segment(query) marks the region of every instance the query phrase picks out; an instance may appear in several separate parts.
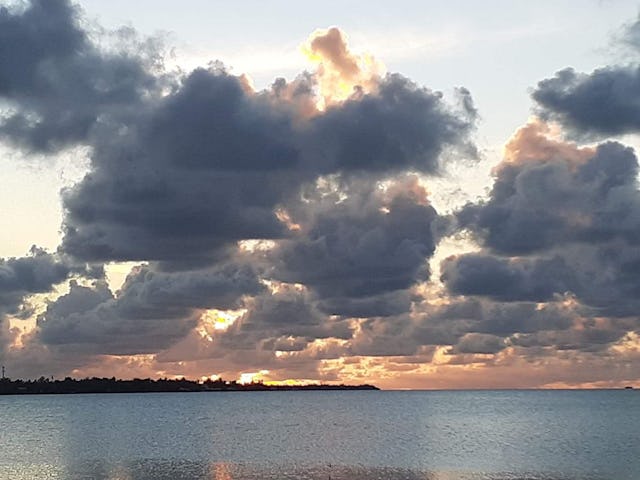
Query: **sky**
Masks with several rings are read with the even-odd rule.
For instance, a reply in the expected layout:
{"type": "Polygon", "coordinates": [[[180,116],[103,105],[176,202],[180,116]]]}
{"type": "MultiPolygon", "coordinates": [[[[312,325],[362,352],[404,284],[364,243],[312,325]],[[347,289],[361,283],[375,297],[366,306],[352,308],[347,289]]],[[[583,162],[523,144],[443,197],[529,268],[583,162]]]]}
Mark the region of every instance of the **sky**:
{"type": "Polygon", "coordinates": [[[304,7],[288,2],[136,1],[0,0],[0,349],[0,360],[11,378],[85,376],[220,378],[277,382],[373,383],[388,389],[499,388],[600,388],[640,385],[640,202],[637,153],[640,123],[640,7],[624,0],[577,2],[331,2],[304,7]]]}

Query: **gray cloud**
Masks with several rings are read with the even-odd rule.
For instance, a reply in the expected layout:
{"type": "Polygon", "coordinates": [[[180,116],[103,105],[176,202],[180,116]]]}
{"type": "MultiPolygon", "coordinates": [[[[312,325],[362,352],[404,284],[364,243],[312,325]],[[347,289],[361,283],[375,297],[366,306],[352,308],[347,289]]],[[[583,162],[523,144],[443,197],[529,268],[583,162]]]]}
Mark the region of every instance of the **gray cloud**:
{"type": "MultiPolygon", "coordinates": [[[[23,146],[29,150],[52,151],[68,145],[86,142],[90,131],[104,116],[114,114],[120,116],[139,107],[144,96],[156,89],[159,80],[150,72],[157,49],[150,43],[138,43],[134,48],[145,54],[131,53],[133,49],[111,53],[100,50],[90,39],[89,33],[82,27],[78,8],[66,0],[32,0],[22,7],[0,7],[0,99],[5,100],[11,108],[11,113],[0,118],[0,137],[23,146]]],[[[137,42],[131,30],[123,29],[120,33],[124,43],[137,42]]]]}
{"type": "Polygon", "coordinates": [[[0,259],[0,314],[19,314],[18,310],[26,297],[32,294],[49,292],[53,286],[62,282],[73,274],[81,274],[91,277],[102,276],[101,268],[93,269],[84,265],[80,265],[70,261],[70,259],[56,254],[52,254],[34,246],[27,257],[0,259]]]}
{"type": "Polygon", "coordinates": [[[640,49],[640,17],[637,17],[635,20],[624,25],[621,35],[617,39],[617,40],[631,49],[636,54],[640,49]]]}
{"type": "Polygon", "coordinates": [[[551,302],[544,304],[529,302],[494,302],[477,296],[462,299],[453,297],[450,303],[440,306],[429,306],[422,311],[405,336],[410,336],[418,345],[457,345],[463,337],[472,334],[481,334],[478,338],[487,335],[506,339],[516,335],[548,331],[562,331],[571,328],[579,314],[573,306],[566,306],[561,303],[551,302]]]}
{"type": "MultiPolygon", "coordinates": [[[[451,256],[442,263],[442,279],[451,293],[482,301],[466,322],[458,320],[457,325],[468,332],[497,335],[511,345],[534,349],[551,347],[562,350],[603,351],[630,332],[640,329],[637,264],[640,227],[640,195],[637,188],[638,162],[633,150],[616,142],[606,142],[594,148],[580,148],[572,144],[550,138],[547,126],[538,122],[523,127],[507,145],[505,160],[494,169],[495,180],[488,199],[467,205],[455,214],[459,225],[470,230],[482,248],[480,252],[451,256]],[[486,305],[492,305],[489,317],[486,305]]],[[[465,353],[463,349],[454,347],[452,352],[465,353]]]]}
{"type": "Polygon", "coordinates": [[[418,337],[414,335],[414,322],[410,315],[404,314],[388,317],[373,317],[360,322],[358,331],[350,343],[348,350],[348,355],[383,356],[407,356],[414,355],[422,343],[418,337]]]}
{"type": "MultiPolygon", "coordinates": [[[[477,353],[494,354],[513,344],[513,339],[518,338],[518,344],[524,346],[524,339],[531,339],[529,347],[538,346],[533,339],[554,335],[558,338],[571,335],[585,339],[583,343],[576,342],[576,348],[588,348],[586,342],[588,335],[561,333],[571,331],[580,317],[580,310],[571,305],[566,305],[561,302],[550,302],[543,304],[531,302],[496,302],[478,297],[451,297],[448,303],[436,305],[419,305],[412,313],[385,317],[373,317],[361,320],[344,354],[351,355],[386,356],[412,356],[430,347],[451,345],[450,354],[457,355],[477,353]]],[[[624,321],[606,328],[612,340],[620,338],[624,321]]],[[[589,329],[587,323],[580,328],[589,329]]]]}
{"type": "Polygon", "coordinates": [[[545,331],[515,336],[509,341],[514,345],[534,349],[540,347],[552,347],[557,350],[563,351],[570,350],[575,350],[587,352],[597,352],[605,350],[614,342],[622,338],[626,335],[627,331],[622,324],[608,324],[603,326],[591,325],[587,325],[586,328],[576,329],[571,329],[560,331],[545,331]]]}
{"type": "Polygon", "coordinates": [[[500,337],[493,335],[478,333],[470,333],[463,336],[457,344],[452,347],[451,352],[455,354],[494,354],[502,350],[506,347],[505,341],[500,337]]]}
{"type": "Polygon", "coordinates": [[[157,272],[147,266],[135,268],[115,297],[104,282],[98,282],[91,288],[72,283],[70,292],[49,304],[46,311],[38,319],[38,339],[46,345],[65,345],[78,351],[87,353],[122,354],[153,353],[168,347],[187,334],[196,326],[202,309],[212,308],[225,309],[239,308],[242,304],[241,299],[244,295],[256,295],[265,288],[259,283],[256,271],[249,264],[223,264],[211,269],[167,273],[157,272]]]}
{"type": "Polygon", "coordinates": [[[257,338],[262,340],[272,338],[303,337],[310,341],[316,338],[350,338],[351,330],[346,322],[338,320],[330,319],[324,314],[316,309],[308,293],[291,287],[282,287],[280,291],[255,297],[249,306],[249,311],[235,323],[226,335],[227,339],[233,337],[235,333],[246,334],[253,336],[258,333],[257,338]]]}
{"type": "Polygon", "coordinates": [[[532,95],[534,100],[541,106],[543,115],[558,121],[579,133],[606,135],[616,135],[634,132],[640,128],[640,111],[636,101],[629,101],[640,97],[640,67],[636,65],[609,67],[600,68],[589,74],[579,73],[570,68],[559,71],[554,77],[539,82],[532,95]]]}
{"type": "Polygon", "coordinates": [[[313,378],[331,380],[329,372],[320,373],[318,369],[321,359],[338,358],[345,353],[345,348],[335,343],[352,338],[353,328],[350,322],[341,318],[329,317],[314,306],[313,296],[303,288],[282,284],[274,291],[266,291],[245,300],[244,307],[246,311],[224,330],[215,330],[205,324],[204,328],[208,329],[210,336],[205,342],[195,330],[173,347],[157,356],[159,362],[189,361],[209,365],[209,370],[220,372],[255,371],[269,369],[276,378],[313,378]],[[316,344],[316,339],[327,340],[327,344],[316,344]]]}
{"type": "Polygon", "coordinates": [[[318,302],[318,308],[330,315],[338,315],[349,317],[365,318],[378,316],[385,317],[396,315],[409,311],[411,306],[411,294],[406,290],[396,290],[389,292],[371,296],[361,297],[337,296],[327,298],[318,302]]]}
{"type": "Polygon", "coordinates": [[[246,96],[238,79],[224,73],[198,70],[186,78],[181,90],[163,101],[154,112],[142,115],[141,122],[114,142],[112,138],[103,138],[93,153],[94,169],[85,179],[63,195],[66,211],[64,249],[77,257],[98,260],[162,260],[168,262],[189,261],[193,262],[214,261],[224,246],[246,238],[279,238],[285,233],[274,213],[274,208],[299,180],[299,173],[288,167],[297,162],[297,155],[288,139],[292,134],[277,112],[261,112],[261,105],[246,96]]]}
{"type": "Polygon", "coordinates": [[[585,308],[584,315],[604,315],[614,317],[637,316],[640,277],[636,268],[640,259],[637,249],[623,242],[596,246],[580,246],[572,245],[557,251],[553,257],[535,256],[525,259],[499,257],[481,254],[468,254],[450,258],[444,264],[443,278],[451,292],[462,295],[482,296],[498,301],[533,301],[537,302],[552,301],[567,294],[575,295],[585,308]]]}
{"type": "Polygon", "coordinates": [[[293,209],[293,220],[301,225],[298,236],[282,243],[275,253],[275,276],[283,281],[303,284],[311,288],[322,300],[320,307],[333,314],[356,316],[369,316],[390,315],[408,311],[410,303],[406,290],[417,282],[429,278],[428,258],[434,253],[436,240],[432,231],[432,224],[437,217],[436,211],[426,200],[425,193],[412,177],[392,181],[386,196],[370,185],[353,185],[344,192],[347,198],[341,199],[339,195],[326,197],[303,205],[300,210],[293,209]]]}
{"type": "Polygon", "coordinates": [[[196,70],[184,79],[179,89],[159,102],[155,108],[140,114],[136,124],[125,130],[105,128],[102,139],[96,134],[92,171],[84,180],[62,195],[66,211],[63,250],[85,260],[125,260],[204,261],[215,258],[221,248],[242,239],[276,239],[289,235],[274,213],[277,207],[296,199],[302,187],[323,174],[348,174],[356,169],[362,174],[373,172],[379,175],[410,168],[431,172],[437,170],[439,154],[448,145],[464,143],[471,127],[469,121],[450,112],[439,96],[396,76],[383,81],[378,94],[364,95],[308,119],[298,119],[287,99],[279,100],[268,92],[249,94],[241,79],[219,70],[196,70]],[[393,145],[388,148],[375,142],[393,145]]]}
{"type": "Polygon", "coordinates": [[[535,301],[542,302],[551,300],[556,295],[560,295],[571,290],[575,290],[577,283],[573,269],[567,263],[565,259],[559,256],[548,258],[537,258],[533,260],[506,259],[489,255],[475,254],[466,254],[458,257],[452,257],[446,260],[443,264],[442,280],[446,283],[452,293],[463,295],[471,295],[484,296],[500,301],[535,301]]]}
{"type": "Polygon", "coordinates": [[[31,317],[35,312],[34,307],[30,302],[30,296],[37,294],[45,294],[51,292],[55,286],[74,276],[93,278],[101,278],[103,274],[102,268],[77,263],[65,256],[50,253],[34,246],[26,257],[0,259],[0,359],[4,358],[9,347],[14,341],[18,333],[10,327],[7,316],[24,319],[31,317]]]}
{"type": "Polygon", "coordinates": [[[637,159],[632,149],[613,142],[601,144],[585,161],[578,164],[571,158],[562,157],[562,152],[540,152],[538,157],[515,162],[503,162],[497,170],[495,181],[488,200],[466,206],[457,213],[461,226],[472,229],[482,240],[484,245],[498,253],[516,255],[542,251],[570,242],[596,243],[621,238],[634,245],[640,238],[640,199],[636,186],[638,167],[637,159]]]}
{"type": "Polygon", "coordinates": [[[464,147],[467,134],[473,129],[476,114],[468,92],[464,96],[462,111],[456,112],[443,102],[442,95],[419,86],[399,74],[392,74],[383,79],[376,94],[357,96],[339,106],[329,108],[326,113],[317,117],[311,122],[309,135],[305,140],[311,146],[310,157],[322,169],[319,173],[330,173],[338,171],[381,172],[397,172],[409,169],[429,173],[438,173],[442,168],[440,155],[446,146],[464,147]]]}
{"type": "Polygon", "coordinates": [[[637,100],[640,96],[640,67],[637,56],[640,45],[640,20],[636,20],[623,26],[621,33],[614,38],[619,47],[627,47],[631,53],[631,63],[623,65],[612,65],[599,68],[590,73],[580,73],[571,68],[566,68],[557,72],[554,77],[540,81],[531,95],[538,104],[540,116],[558,121],[579,136],[603,136],[618,135],[635,132],[640,128],[640,111],[637,100]]]}
{"type": "MultiPolygon", "coordinates": [[[[375,184],[379,176],[410,167],[433,172],[438,164],[438,155],[448,144],[463,143],[471,127],[470,121],[449,111],[438,96],[397,76],[384,81],[380,92],[352,100],[325,113],[302,119],[297,110],[302,98],[312,91],[305,87],[308,77],[300,77],[293,96],[284,92],[290,86],[277,81],[272,92],[248,93],[241,78],[229,76],[223,69],[197,70],[184,79],[179,89],[149,110],[142,110],[134,127],[114,134],[120,140],[96,135],[91,174],[63,195],[66,210],[63,249],[71,255],[93,261],[154,260],[158,262],[149,268],[188,275],[195,264],[218,264],[234,252],[234,243],[243,239],[289,239],[266,257],[277,267],[266,274],[288,282],[302,283],[313,291],[305,299],[259,296],[246,306],[250,311],[221,338],[221,349],[296,349],[318,338],[349,338],[350,328],[326,315],[348,316],[392,315],[408,311],[411,304],[407,288],[428,276],[427,260],[436,247],[430,225],[437,215],[413,184],[395,181],[395,193],[387,200],[375,195],[375,184]],[[367,140],[359,129],[363,117],[406,154],[394,157],[376,147],[347,153],[347,147],[331,144],[367,140]],[[349,198],[336,205],[336,192],[324,200],[316,192],[312,202],[301,201],[321,174],[331,174],[343,185],[349,198]],[[387,127],[394,126],[395,113],[420,122],[399,137],[387,127]],[[292,220],[306,223],[304,233],[289,230],[277,213],[279,208],[292,212],[292,220]],[[335,149],[317,156],[317,149],[335,149]],[[360,179],[351,178],[351,172],[360,171],[360,179]]],[[[73,341],[74,333],[61,328],[58,334],[41,337],[53,341],[73,341]]],[[[175,297],[164,296],[163,309],[175,305],[175,297]]],[[[185,293],[183,307],[199,306],[185,293]]],[[[99,332],[107,317],[95,321],[99,332]]],[[[148,295],[143,300],[157,307],[148,295]]],[[[120,305],[126,297],[111,302],[120,305]]]]}
{"type": "Polygon", "coordinates": [[[590,73],[580,73],[569,67],[557,72],[554,77],[540,81],[533,92],[532,97],[539,105],[539,112],[543,117],[558,121],[580,136],[607,136],[637,132],[640,127],[640,111],[637,100],[640,96],[640,67],[637,56],[640,45],[640,19],[622,26],[621,33],[614,38],[620,47],[627,47],[631,53],[631,60],[630,64],[605,66],[590,73]]]}
{"type": "Polygon", "coordinates": [[[542,134],[540,125],[532,124],[520,130],[508,147],[508,158],[495,169],[496,178],[488,200],[465,206],[456,214],[461,225],[471,230],[487,252],[457,256],[443,263],[443,278],[451,291],[458,294],[483,296],[504,301],[549,301],[556,295],[575,294],[580,301],[604,314],[618,316],[631,316],[636,304],[637,278],[631,265],[636,261],[638,241],[640,237],[640,195],[637,189],[638,160],[631,149],[614,142],[599,144],[595,150],[583,149],[548,139],[542,134]]]}

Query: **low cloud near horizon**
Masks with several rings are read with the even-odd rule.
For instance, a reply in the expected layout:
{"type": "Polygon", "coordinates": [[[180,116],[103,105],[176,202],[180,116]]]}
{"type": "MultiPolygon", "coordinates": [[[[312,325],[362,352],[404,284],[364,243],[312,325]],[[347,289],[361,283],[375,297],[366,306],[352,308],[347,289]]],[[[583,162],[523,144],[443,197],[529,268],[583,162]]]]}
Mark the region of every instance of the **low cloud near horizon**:
{"type": "MultiPolygon", "coordinates": [[[[108,48],[85,24],[81,8],[66,0],[34,0],[0,10],[0,143],[47,166],[47,157],[82,146],[88,153],[87,175],[60,192],[63,211],[61,243],[54,253],[35,247],[25,257],[0,259],[0,360],[12,377],[67,376],[221,376],[232,379],[253,371],[274,382],[289,379],[330,382],[372,383],[391,388],[619,386],[640,381],[640,199],[637,154],[619,138],[640,131],[638,75],[640,64],[606,66],[587,74],[564,69],[539,82],[531,94],[537,117],[530,119],[506,141],[503,159],[492,169],[493,183],[488,194],[458,207],[433,206],[434,181],[481,156],[473,138],[479,116],[470,91],[458,84],[453,100],[398,73],[388,73],[380,59],[351,51],[346,34],[336,27],[315,31],[300,49],[315,67],[290,80],[278,78],[265,90],[256,90],[247,75],[232,75],[220,61],[189,72],[167,70],[162,42],[143,38],[130,27],[109,33],[108,48]],[[118,290],[107,280],[110,267],[135,264],[118,290]]],[[[626,26],[626,48],[635,48],[637,24],[626,26]]]]}

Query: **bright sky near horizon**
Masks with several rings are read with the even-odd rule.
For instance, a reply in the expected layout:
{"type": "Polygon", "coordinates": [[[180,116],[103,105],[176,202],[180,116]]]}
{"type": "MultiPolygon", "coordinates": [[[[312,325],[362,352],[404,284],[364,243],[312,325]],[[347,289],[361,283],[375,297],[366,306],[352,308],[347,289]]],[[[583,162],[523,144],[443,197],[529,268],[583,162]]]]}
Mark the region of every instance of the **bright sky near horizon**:
{"type": "Polygon", "coordinates": [[[228,3],[205,1],[0,1],[0,66],[0,205],[0,359],[21,375],[32,376],[46,366],[56,375],[245,375],[259,371],[266,380],[365,381],[397,388],[617,386],[640,382],[640,320],[637,315],[640,215],[636,155],[623,146],[637,146],[640,97],[638,3],[630,1],[450,2],[324,2],[321,7],[281,1],[228,3]],[[227,72],[193,70],[219,59],[227,72]]]}

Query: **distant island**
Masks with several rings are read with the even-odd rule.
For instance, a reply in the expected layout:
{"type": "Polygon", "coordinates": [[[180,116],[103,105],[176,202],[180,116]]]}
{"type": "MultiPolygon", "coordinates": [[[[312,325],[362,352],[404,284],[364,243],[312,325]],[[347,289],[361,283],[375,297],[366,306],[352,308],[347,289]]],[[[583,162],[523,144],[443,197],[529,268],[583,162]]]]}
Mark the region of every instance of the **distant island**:
{"type": "Polygon", "coordinates": [[[283,385],[269,385],[259,382],[245,384],[234,381],[226,381],[222,379],[208,380],[201,382],[182,378],[174,379],[139,379],[125,380],[113,378],[95,378],[75,379],[68,377],[63,380],[53,380],[43,377],[36,380],[12,380],[8,378],[0,379],[0,395],[41,394],[71,394],[94,393],[141,393],[164,392],[217,392],[250,391],[298,391],[321,390],[380,390],[372,385],[340,385],[318,384],[283,385]]]}

